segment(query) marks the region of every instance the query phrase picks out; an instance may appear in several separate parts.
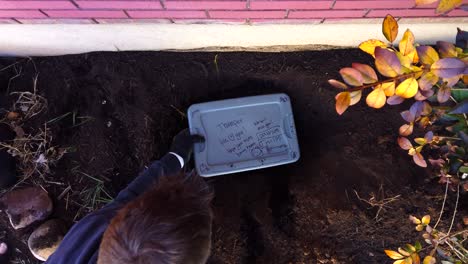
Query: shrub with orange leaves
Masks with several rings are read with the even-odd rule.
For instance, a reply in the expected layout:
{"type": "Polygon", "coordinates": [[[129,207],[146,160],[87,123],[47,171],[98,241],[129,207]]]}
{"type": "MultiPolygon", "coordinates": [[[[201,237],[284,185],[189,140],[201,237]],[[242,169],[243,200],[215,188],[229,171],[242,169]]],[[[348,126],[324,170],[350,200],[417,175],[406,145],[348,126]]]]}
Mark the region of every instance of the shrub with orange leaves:
{"type": "MultiPolygon", "coordinates": [[[[414,34],[408,28],[404,33],[399,43],[394,43],[398,35],[399,25],[391,15],[386,15],[382,25],[382,32],[388,42],[372,39],[362,42],[358,47],[363,51],[373,56],[375,69],[369,65],[354,62],[350,67],[342,68],[339,72],[343,81],[332,79],[328,83],[342,91],[336,95],[336,111],[340,116],[351,106],[357,104],[363,96],[363,91],[372,89],[366,96],[367,106],[378,109],[387,105],[396,105],[413,98],[414,102],[408,110],[401,112],[401,116],[405,122],[399,129],[398,145],[411,156],[415,164],[421,167],[427,167],[429,162],[440,183],[446,184],[446,191],[450,185],[452,190],[457,190],[457,205],[460,190],[468,192],[468,156],[467,152],[468,140],[468,71],[468,52],[466,32],[458,29],[457,45],[443,41],[438,41],[436,47],[416,44],[414,34]]],[[[387,255],[395,260],[394,264],[413,263],[420,263],[419,252],[422,248],[417,242],[414,246],[409,244],[397,251],[386,250],[387,255]]],[[[450,235],[450,228],[443,240],[431,239],[434,250],[424,258],[423,263],[435,263],[434,252],[441,253],[441,243],[450,244],[456,238],[450,235]]],[[[443,233],[429,226],[430,217],[426,216],[419,220],[413,216],[412,220],[419,232],[426,228],[426,236],[433,236],[434,232],[443,233]]],[[[462,243],[462,255],[456,254],[445,256],[443,263],[461,263],[468,260],[468,253],[462,243]]],[[[441,0],[439,5],[447,5],[446,1],[441,0]]],[[[464,235],[468,237],[468,229],[464,235]]]]}

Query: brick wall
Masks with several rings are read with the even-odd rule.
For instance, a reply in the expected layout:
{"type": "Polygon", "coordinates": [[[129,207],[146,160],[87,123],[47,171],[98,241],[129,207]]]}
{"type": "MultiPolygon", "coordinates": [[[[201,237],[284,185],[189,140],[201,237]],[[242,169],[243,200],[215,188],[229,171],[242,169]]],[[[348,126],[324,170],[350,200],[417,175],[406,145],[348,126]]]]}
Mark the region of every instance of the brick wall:
{"type": "MultiPolygon", "coordinates": [[[[246,23],[252,24],[261,23],[323,23],[352,22],[365,23],[372,22],[379,23],[384,16],[389,13],[398,18],[416,18],[437,20],[441,21],[453,18],[468,17],[468,12],[460,8],[454,10],[443,16],[436,16],[434,12],[435,5],[415,7],[414,0],[310,0],[306,1],[294,0],[278,0],[274,1],[254,0],[235,1],[231,0],[203,0],[197,1],[175,0],[19,0],[0,0],[0,23],[21,23],[25,24],[38,23],[237,23],[241,24],[246,23]]],[[[464,5],[468,5],[468,0],[464,0],[464,5]]]]}

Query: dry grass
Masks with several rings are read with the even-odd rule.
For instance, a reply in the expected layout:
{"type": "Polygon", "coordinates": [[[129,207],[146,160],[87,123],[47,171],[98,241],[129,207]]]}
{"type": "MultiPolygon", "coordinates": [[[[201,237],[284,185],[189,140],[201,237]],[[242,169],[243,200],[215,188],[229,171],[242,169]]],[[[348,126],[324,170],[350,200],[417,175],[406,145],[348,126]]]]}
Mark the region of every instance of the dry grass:
{"type": "Polygon", "coordinates": [[[359,200],[364,202],[371,206],[371,208],[377,207],[377,211],[374,219],[377,223],[383,219],[379,216],[384,210],[392,208],[389,205],[389,204],[396,201],[400,198],[401,195],[397,195],[393,197],[387,198],[385,197],[385,193],[382,185],[381,185],[377,193],[378,194],[372,193],[370,194],[370,198],[368,199],[364,199],[360,197],[356,190],[354,190],[355,194],[359,200]]]}

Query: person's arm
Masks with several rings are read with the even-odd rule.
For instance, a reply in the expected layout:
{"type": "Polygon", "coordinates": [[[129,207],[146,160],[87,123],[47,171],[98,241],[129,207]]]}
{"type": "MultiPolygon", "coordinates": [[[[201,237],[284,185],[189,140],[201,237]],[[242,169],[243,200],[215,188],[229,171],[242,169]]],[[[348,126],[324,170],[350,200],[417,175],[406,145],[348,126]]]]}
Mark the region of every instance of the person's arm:
{"type": "Polygon", "coordinates": [[[114,202],[124,203],[129,201],[133,199],[141,194],[154,184],[157,179],[162,175],[168,175],[177,174],[182,168],[183,164],[181,164],[176,156],[170,153],[168,153],[159,160],[155,161],[135,178],[125,189],[121,191],[115,199],[114,202]]]}
{"type": "Polygon", "coordinates": [[[158,178],[162,175],[171,175],[179,173],[184,166],[190,159],[194,143],[202,141],[204,139],[196,135],[190,135],[188,128],[180,132],[175,136],[169,152],[158,161],[154,162],[146,169],[123,190],[119,193],[114,202],[123,203],[130,201],[141,194],[153,185],[158,178]]]}

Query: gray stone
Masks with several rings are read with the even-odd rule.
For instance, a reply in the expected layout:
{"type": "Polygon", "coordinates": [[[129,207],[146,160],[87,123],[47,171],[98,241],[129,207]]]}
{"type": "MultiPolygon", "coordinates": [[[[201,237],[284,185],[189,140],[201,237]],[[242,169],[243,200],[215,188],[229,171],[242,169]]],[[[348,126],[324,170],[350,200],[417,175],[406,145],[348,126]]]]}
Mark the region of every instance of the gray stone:
{"type": "Polygon", "coordinates": [[[35,222],[38,221],[44,220],[52,213],[53,207],[52,201],[46,192],[39,187],[27,187],[29,188],[17,189],[9,192],[0,199],[0,207],[5,211],[9,218],[10,222],[14,229],[18,229],[26,227],[35,222]]]}
{"type": "Polygon", "coordinates": [[[30,236],[28,240],[28,246],[32,254],[38,259],[42,261],[46,261],[56,250],[65,236],[67,230],[65,224],[61,220],[56,219],[50,220],[44,223],[35,230],[30,236]]]}

